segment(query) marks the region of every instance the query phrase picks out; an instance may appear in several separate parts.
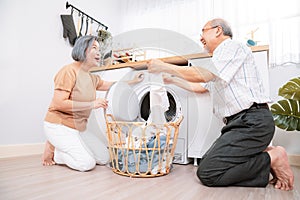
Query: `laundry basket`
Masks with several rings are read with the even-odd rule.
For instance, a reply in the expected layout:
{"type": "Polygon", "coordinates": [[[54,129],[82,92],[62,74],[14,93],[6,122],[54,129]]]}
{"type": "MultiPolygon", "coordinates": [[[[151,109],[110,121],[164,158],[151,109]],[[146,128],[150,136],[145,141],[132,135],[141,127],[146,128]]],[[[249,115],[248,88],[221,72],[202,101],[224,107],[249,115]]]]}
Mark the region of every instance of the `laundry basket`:
{"type": "Polygon", "coordinates": [[[179,126],[183,118],[182,116],[175,122],[171,122],[160,125],[151,124],[147,125],[141,122],[133,122],[115,121],[113,116],[110,114],[105,114],[107,129],[108,146],[110,155],[110,159],[113,172],[121,175],[133,177],[154,177],[166,175],[170,172],[172,165],[172,160],[173,158],[178,136],[179,126]]]}

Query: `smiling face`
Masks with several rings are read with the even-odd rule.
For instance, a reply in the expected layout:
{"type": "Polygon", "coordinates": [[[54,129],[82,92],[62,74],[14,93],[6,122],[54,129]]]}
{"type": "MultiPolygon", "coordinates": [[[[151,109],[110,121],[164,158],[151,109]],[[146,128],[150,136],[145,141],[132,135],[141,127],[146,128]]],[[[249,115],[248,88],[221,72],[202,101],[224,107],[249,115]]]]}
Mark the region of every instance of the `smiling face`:
{"type": "Polygon", "coordinates": [[[85,61],[86,63],[90,68],[95,67],[99,67],[100,65],[100,49],[98,41],[95,40],[90,48],[87,48],[86,53],[86,61],[85,61]]]}
{"type": "Polygon", "coordinates": [[[210,21],[206,23],[202,30],[202,32],[200,40],[203,45],[204,49],[210,53],[212,53],[215,48],[214,43],[215,39],[216,41],[217,32],[219,28],[219,26],[212,26],[210,21]]]}
{"type": "Polygon", "coordinates": [[[205,24],[202,30],[202,32],[200,40],[203,45],[205,50],[209,53],[213,53],[217,46],[225,40],[229,38],[232,38],[232,34],[230,26],[229,26],[225,20],[221,19],[213,19],[205,24]]]}

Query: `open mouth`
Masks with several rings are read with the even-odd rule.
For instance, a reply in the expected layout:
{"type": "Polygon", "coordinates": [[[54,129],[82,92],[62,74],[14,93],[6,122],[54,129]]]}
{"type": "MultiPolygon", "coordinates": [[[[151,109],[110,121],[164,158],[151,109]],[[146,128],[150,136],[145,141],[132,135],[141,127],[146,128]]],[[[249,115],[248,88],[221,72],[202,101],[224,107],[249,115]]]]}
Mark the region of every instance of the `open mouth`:
{"type": "Polygon", "coordinates": [[[203,39],[201,39],[201,43],[205,46],[206,45],[206,41],[203,39]]]}

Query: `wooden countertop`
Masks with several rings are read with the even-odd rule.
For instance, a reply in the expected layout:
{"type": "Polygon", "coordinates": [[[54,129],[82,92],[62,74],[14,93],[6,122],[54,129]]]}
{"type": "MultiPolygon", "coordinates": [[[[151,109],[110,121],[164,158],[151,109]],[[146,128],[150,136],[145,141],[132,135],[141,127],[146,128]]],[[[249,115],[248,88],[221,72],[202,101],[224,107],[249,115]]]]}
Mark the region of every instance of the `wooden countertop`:
{"type": "MultiPolygon", "coordinates": [[[[213,55],[206,53],[198,53],[194,54],[191,54],[179,56],[175,56],[162,58],[157,58],[165,62],[178,65],[185,66],[188,64],[188,60],[200,58],[205,58],[210,57],[213,55]]],[[[144,61],[130,62],[113,65],[96,67],[93,68],[89,71],[94,72],[108,70],[124,68],[129,67],[136,69],[146,69],[146,62],[149,60],[142,60],[144,61]]],[[[263,45],[261,46],[255,46],[251,47],[252,52],[267,51],[269,51],[269,45],[263,45]]]]}

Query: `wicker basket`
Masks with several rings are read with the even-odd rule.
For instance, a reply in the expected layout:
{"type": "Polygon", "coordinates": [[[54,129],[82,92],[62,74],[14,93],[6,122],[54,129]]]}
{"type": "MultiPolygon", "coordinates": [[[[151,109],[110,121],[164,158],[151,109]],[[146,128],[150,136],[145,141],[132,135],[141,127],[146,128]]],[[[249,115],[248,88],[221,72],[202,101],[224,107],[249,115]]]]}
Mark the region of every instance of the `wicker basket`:
{"type": "Polygon", "coordinates": [[[183,118],[182,116],[175,122],[170,122],[160,126],[153,124],[145,126],[145,124],[141,122],[133,122],[115,121],[111,114],[106,114],[107,136],[112,169],[115,173],[126,176],[135,177],[155,177],[165,175],[169,173],[172,166],[172,162],[177,141],[179,126],[183,118]]]}

